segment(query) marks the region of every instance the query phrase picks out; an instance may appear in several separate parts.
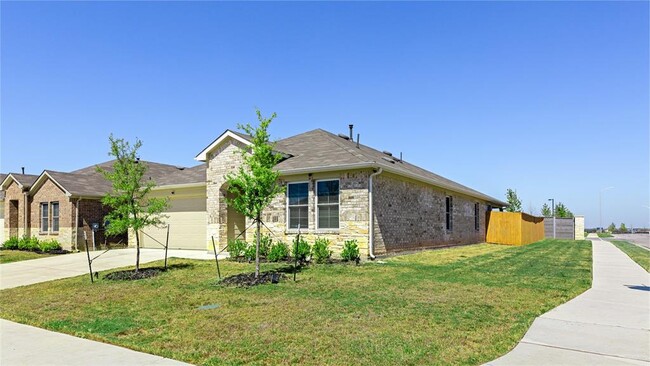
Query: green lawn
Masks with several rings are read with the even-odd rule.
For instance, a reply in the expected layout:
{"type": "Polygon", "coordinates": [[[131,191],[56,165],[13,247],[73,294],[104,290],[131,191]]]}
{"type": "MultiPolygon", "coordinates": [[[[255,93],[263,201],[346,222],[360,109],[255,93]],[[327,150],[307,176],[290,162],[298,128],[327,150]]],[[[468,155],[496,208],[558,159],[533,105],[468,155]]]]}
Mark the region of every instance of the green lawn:
{"type": "Polygon", "coordinates": [[[647,271],[650,272],[650,251],[639,247],[626,241],[618,240],[611,240],[610,242],[614,244],[617,247],[625,253],[633,260],[637,263],[647,271]]]}
{"type": "Polygon", "coordinates": [[[600,238],[608,238],[615,237],[611,234],[606,232],[600,232],[602,233],[597,233],[597,236],[600,238]]]}
{"type": "Polygon", "coordinates": [[[27,260],[47,257],[52,255],[48,254],[42,254],[33,252],[16,250],[0,250],[0,264],[27,260]]]}
{"type": "MultiPolygon", "coordinates": [[[[500,356],[513,348],[536,317],[588,289],[591,283],[591,246],[589,241],[546,240],[529,246],[515,247],[484,244],[405,255],[357,267],[353,265],[322,265],[309,267],[298,274],[298,283],[291,281],[248,288],[226,288],[215,284],[216,269],[213,262],[171,259],[171,263],[188,267],[174,269],[155,278],[131,282],[111,282],[103,279],[91,286],[86,276],[0,291],[0,317],[197,364],[331,364],[393,365],[398,364],[481,364],[500,356]],[[219,304],[215,310],[197,310],[201,305],[219,304]]],[[[221,262],[222,275],[252,271],[252,264],[221,262]]]]}

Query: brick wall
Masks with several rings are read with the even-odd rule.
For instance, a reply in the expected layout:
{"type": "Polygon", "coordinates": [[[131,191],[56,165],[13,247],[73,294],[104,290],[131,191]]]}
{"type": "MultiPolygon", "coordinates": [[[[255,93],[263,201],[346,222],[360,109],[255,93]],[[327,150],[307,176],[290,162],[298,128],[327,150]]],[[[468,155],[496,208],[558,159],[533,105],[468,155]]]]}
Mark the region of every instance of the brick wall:
{"type": "Polygon", "coordinates": [[[73,224],[71,217],[72,206],[69,198],[62,189],[50,180],[48,178],[39,189],[33,194],[30,205],[30,218],[31,226],[30,231],[32,236],[36,237],[40,240],[46,240],[53,239],[58,241],[64,249],[72,250],[74,242],[72,235],[73,229],[73,224]],[[59,229],[57,233],[52,230],[52,213],[51,202],[59,202],[59,229]],[[41,229],[41,203],[48,203],[48,231],[42,231],[41,229]]]}
{"type": "Polygon", "coordinates": [[[388,173],[384,173],[373,178],[374,224],[375,236],[374,241],[376,254],[395,252],[424,248],[429,248],[485,242],[487,204],[476,199],[450,192],[388,173]],[[453,196],[453,223],[451,231],[446,230],[446,207],[445,196],[453,196]],[[475,219],[474,212],[477,201],[479,205],[479,231],[475,230],[475,219]]]}
{"type": "MultiPolygon", "coordinates": [[[[4,201],[6,218],[4,224],[5,239],[11,236],[16,236],[21,237],[25,235],[29,235],[29,230],[25,230],[25,208],[26,204],[24,195],[18,184],[12,181],[5,191],[5,199],[4,201]],[[13,229],[10,230],[10,225],[13,225],[13,229]],[[17,202],[17,206],[13,204],[17,202]]],[[[29,199],[28,197],[27,207],[28,211],[27,216],[29,219],[29,199]]]]}
{"type": "Polygon", "coordinates": [[[86,234],[89,247],[92,248],[92,223],[99,223],[100,229],[95,234],[95,245],[97,249],[105,247],[105,241],[109,244],[115,244],[119,242],[126,245],[128,239],[126,234],[115,236],[108,236],[105,234],[104,221],[104,217],[110,212],[109,208],[103,205],[99,199],[84,199],[78,202],[73,200],[73,207],[78,204],[79,208],[79,224],[77,238],[77,245],[79,250],[85,250],[84,232],[86,234]]]}

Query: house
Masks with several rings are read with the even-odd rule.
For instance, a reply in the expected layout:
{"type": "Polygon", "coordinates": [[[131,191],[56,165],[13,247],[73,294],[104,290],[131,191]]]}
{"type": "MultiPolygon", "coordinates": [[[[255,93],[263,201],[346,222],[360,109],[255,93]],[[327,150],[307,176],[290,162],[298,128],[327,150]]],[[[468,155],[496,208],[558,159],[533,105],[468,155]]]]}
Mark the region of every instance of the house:
{"type": "MultiPolygon", "coordinates": [[[[337,135],[318,129],[276,141],[275,150],[283,157],[276,167],[281,174],[280,183],[286,187],[286,193],[277,196],[263,213],[264,231],[275,239],[290,243],[299,231],[311,242],[317,237],[329,238],[335,251],[340,251],[346,240],[357,240],[363,258],[394,252],[485,242],[488,212],[508,204],[411,164],[386,152],[379,151],[354,141],[351,127],[349,135],[337,135]]],[[[247,228],[253,223],[227,204],[226,174],[237,170],[242,163],[241,149],[251,144],[250,136],[227,130],[194,157],[202,164],[189,168],[148,162],[148,175],[157,185],[150,195],[169,198],[169,208],[165,213],[167,226],[147,228],[138,234],[142,247],[160,248],[168,240],[170,248],[212,250],[212,240],[221,251],[235,237],[251,241],[254,236],[247,228]]],[[[91,237],[93,224],[99,227],[94,240],[103,243],[103,218],[107,211],[101,204],[100,198],[112,188],[93,166],[67,173],[47,170],[37,176],[11,173],[2,179],[0,194],[4,192],[4,236],[35,236],[42,239],[55,238],[67,249],[84,249],[84,235],[91,237]]],[[[110,161],[98,165],[109,170],[112,165],[110,161]]],[[[130,233],[128,243],[134,245],[136,236],[130,233]]]]}
{"type": "MultiPolygon", "coordinates": [[[[91,243],[94,236],[97,248],[106,241],[128,243],[126,235],[108,238],[105,235],[103,218],[109,210],[101,204],[101,198],[112,189],[111,184],[96,170],[97,166],[107,169],[112,168],[113,160],[70,172],[61,172],[46,170],[39,175],[31,175],[11,173],[3,176],[0,185],[0,205],[6,216],[2,216],[2,242],[12,236],[20,237],[25,236],[36,237],[41,240],[56,239],[64,249],[75,250],[84,248],[85,238],[91,243]]],[[[148,165],[148,178],[156,182],[157,186],[152,194],[162,194],[170,196],[170,208],[168,216],[173,218],[190,216],[192,222],[198,222],[201,231],[191,230],[189,234],[183,231],[183,225],[174,228],[174,239],[180,235],[185,239],[173,241],[183,243],[185,247],[204,248],[205,238],[205,225],[200,224],[205,217],[205,164],[189,168],[143,161],[148,165]]],[[[160,247],[155,241],[145,239],[143,244],[153,247],[160,247]]]]}
{"type": "MultiPolygon", "coordinates": [[[[486,237],[487,212],[495,208],[503,208],[506,203],[411,164],[386,152],[379,151],[354,141],[351,125],[349,135],[337,135],[318,129],[277,141],[274,149],[284,157],[276,166],[281,174],[280,181],[286,188],[286,194],[277,196],[262,215],[266,231],[276,239],[290,243],[299,230],[310,242],[317,237],[329,238],[335,250],[340,250],[346,240],[356,240],[364,257],[403,251],[484,242],[486,237]]],[[[250,137],[227,129],[196,156],[196,160],[206,163],[207,229],[208,246],[213,237],[221,248],[238,236],[250,240],[253,235],[249,232],[242,233],[252,222],[227,205],[228,194],[225,178],[226,174],[236,171],[242,163],[241,149],[251,144],[250,137]]]]}

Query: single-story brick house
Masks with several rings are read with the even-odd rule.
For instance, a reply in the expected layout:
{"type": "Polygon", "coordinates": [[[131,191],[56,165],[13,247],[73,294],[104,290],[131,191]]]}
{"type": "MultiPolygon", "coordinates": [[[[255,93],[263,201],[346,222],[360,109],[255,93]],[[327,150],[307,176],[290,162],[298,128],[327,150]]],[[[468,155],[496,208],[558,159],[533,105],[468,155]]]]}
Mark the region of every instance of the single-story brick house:
{"type": "MultiPolygon", "coordinates": [[[[352,140],[352,135],[337,135],[318,129],[277,141],[274,149],[284,157],[276,167],[281,173],[280,182],[286,186],[286,193],[276,197],[263,215],[263,221],[275,238],[290,243],[299,229],[312,242],[317,237],[329,238],[335,251],[340,250],[346,240],[357,239],[363,257],[409,250],[485,242],[488,212],[494,208],[503,208],[506,203],[396,158],[389,153],[376,150],[352,140]]],[[[158,185],[151,195],[170,198],[170,206],[165,214],[170,227],[170,248],[212,250],[212,237],[221,250],[252,223],[226,204],[227,191],[225,183],[226,174],[236,171],[242,162],[240,150],[250,144],[250,136],[227,130],[194,157],[203,163],[191,168],[148,162],[150,176],[158,185]]],[[[42,238],[56,238],[67,249],[83,249],[83,232],[90,236],[92,223],[101,224],[106,211],[99,199],[112,188],[93,166],[67,173],[46,170],[39,175],[9,174],[2,178],[0,189],[0,204],[4,211],[3,237],[28,235],[42,238]]],[[[150,228],[139,234],[143,247],[159,248],[166,239],[166,228],[150,228]]],[[[97,234],[96,241],[102,243],[104,239],[101,229],[97,234]]],[[[254,235],[250,232],[242,235],[243,239],[252,240],[254,235]]],[[[129,245],[135,244],[135,235],[128,235],[129,245]]],[[[98,165],[108,169],[113,163],[109,161],[98,165]]]]}
{"type": "MultiPolygon", "coordinates": [[[[104,237],[103,217],[109,212],[101,203],[101,198],[111,190],[111,184],[96,171],[97,166],[109,170],[114,162],[110,161],[71,172],[61,172],[46,170],[39,175],[16,174],[12,173],[3,175],[0,185],[0,205],[2,212],[8,214],[0,216],[0,223],[3,229],[0,243],[12,236],[21,237],[25,236],[58,240],[64,249],[72,250],[84,248],[84,231],[91,244],[92,224],[98,224],[100,229],[95,232],[96,245],[101,246],[105,239],[113,243],[119,242],[128,243],[126,235],[108,238],[104,237]]],[[[189,168],[143,161],[149,166],[148,177],[158,184],[153,194],[164,194],[170,197],[170,207],[167,218],[175,218],[179,216],[192,217],[198,221],[198,229],[182,231],[188,227],[181,226],[175,227],[173,240],[179,237],[187,238],[183,242],[196,249],[203,249],[205,241],[205,225],[200,223],[205,219],[205,178],[205,164],[189,168]]],[[[145,246],[160,247],[150,239],[142,241],[145,246]]],[[[181,240],[175,240],[171,243],[181,243],[181,240]]]]}
{"type": "MultiPolygon", "coordinates": [[[[379,151],[354,141],[351,128],[350,135],[336,135],[321,129],[317,129],[277,141],[274,148],[284,157],[276,167],[281,173],[281,183],[286,186],[286,194],[277,196],[263,215],[263,221],[276,238],[290,242],[299,230],[310,240],[320,237],[328,238],[339,251],[345,240],[356,239],[364,257],[409,250],[485,242],[487,212],[493,208],[503,208],[506,203],[399,159],[386,152],[379,151]]],[[[242,161],[240,150],[250,144],[250,136],[227,130],[196,156],[196,160],[206,163],[207,227],[208,246],[212,237],[223,247],[229,241],[252,223],[226,204],[227,193],[225,175],[239,168],[242,161]]],[[[252,233],[245,237],[252,240],[252,233]]]]}

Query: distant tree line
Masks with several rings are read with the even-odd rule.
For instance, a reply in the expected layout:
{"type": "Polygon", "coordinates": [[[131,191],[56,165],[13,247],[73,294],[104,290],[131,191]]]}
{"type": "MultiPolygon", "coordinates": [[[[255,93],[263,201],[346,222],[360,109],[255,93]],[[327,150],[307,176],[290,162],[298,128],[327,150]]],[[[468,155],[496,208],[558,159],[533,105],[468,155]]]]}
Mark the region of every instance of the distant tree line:
{"type": "MultiPolygon", "coordinates": [[[[554,216],[558,218],[573,218],[574,214],[570,211],[566,205],[559,201],[555,206],[555,215],[553,215],[552,208],[546,203],[542,204],[541,212],[542,216],[546,217],[550,217],[554,216]]],[[[508,188],[506,192],[506,200],[508,204],[506,207],[506,212],[522,212],[522,206],[521,201],[518,196],[516,190],[508,188]]],[[[531,207],[529,214],[534,215],[536,214],[531,207]]]]}

